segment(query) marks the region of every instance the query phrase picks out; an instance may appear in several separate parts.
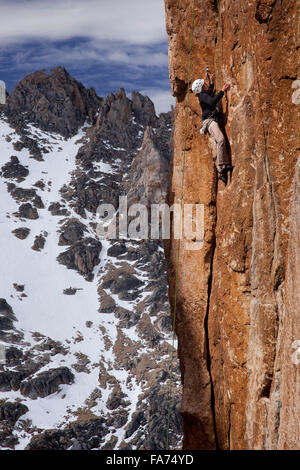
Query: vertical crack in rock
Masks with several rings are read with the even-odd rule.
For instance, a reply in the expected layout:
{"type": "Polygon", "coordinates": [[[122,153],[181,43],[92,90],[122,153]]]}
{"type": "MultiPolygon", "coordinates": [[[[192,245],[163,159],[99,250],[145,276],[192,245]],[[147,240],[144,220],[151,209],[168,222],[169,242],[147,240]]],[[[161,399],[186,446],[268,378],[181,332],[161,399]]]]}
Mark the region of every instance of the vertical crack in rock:
{"type": "Polygon", "coordinates": [[[227,443],[228,447],[227,447],[230,451],[231,445],[231,404],[229,404],[228,419],[228,424],[227,439],[227,443]]]}
{"type": "Polygon", "coordinates": [[[208,280],[208,286],[207,303],[206,314],[204,320],[205,337],[206,347],[206,363],[210,381],[211,395],[211,409],[213,421],[213,427],[215,438],[216,445],[216,449],[219,450],[219,444],[218,439],[216,422],[215,403],[215,398],[213,380],[211,370],[211,359],[210,352],[209,337],[208,320],[209,314],[211,293],[213,280],[213,266],[214,256],[216,244],[216,235],[215,235],[217,220],[217,212],[216,214],[215,227],[214,234],[212,242],[211,254],[210,267],[210,272],[208,280]]]}
{"type": "MultiPolygon", "coordinates": [[[[272,364],[270,364],[271,373],[265,377],[260,396],[262,398],[270,398],[271,390],[275,373],[274,369],[276,360],[276,346],[278,339],[279,326],[278,303],[275,291],[279,290],[280,284],[283,282],[281,274],[282,270],[282,264],[281,262],[277,268],[273,266],[276,263],[275,254],[277,250],[276,241],[278,235],[277,226],[278,220],[276,212],[276,202],[274,192],[272,179],[270,173],[270,168],[268,154],[269,126],[267,130],[265,122],[268,122],[268,118],[265,118],[262,106],[262,96],[260,84],[257,77],[257,84],[259,105],[262,123],[264,152],[263,153],[263,162],[267,183],[267,190],[269,193],[270,207],[269,205],[270,213],[270,220],[271,222],[270,229],[274,232],[270,234],[272,241],[272,250],[271,271],[273,274],[273,292],[275,316],[274,333],[274,348],[272,360],[272,364]]],[[[255,57],[256,75],[258,77],[258,71],[257,60],[255,57]]]]}

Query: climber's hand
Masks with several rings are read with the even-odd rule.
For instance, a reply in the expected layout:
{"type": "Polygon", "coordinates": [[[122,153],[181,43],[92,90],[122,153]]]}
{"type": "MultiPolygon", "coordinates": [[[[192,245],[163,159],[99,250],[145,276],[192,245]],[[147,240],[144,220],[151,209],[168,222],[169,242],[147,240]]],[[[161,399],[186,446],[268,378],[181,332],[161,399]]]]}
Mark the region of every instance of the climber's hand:
{"type": "Polygon", "coordinates": [[[211,82],[214,83],[215,81],[215,73],[211,75],[211,82]]]}
{"type": "Polygon", "coordinates": [[[227,83],[223,85],[222,91],[225,92],[230,88],[230,84],[228,83],[227,83]]]}

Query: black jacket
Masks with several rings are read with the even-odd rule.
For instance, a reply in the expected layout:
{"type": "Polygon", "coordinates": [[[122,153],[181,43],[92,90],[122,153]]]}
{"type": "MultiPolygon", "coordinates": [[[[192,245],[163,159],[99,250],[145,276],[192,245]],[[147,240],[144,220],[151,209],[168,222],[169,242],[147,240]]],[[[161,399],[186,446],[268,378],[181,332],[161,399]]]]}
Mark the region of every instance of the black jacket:
{"type": "Polygon", "coordinates": [[[224,91],[221,91],[215,95],[214,92],[213,85],[210,85],[209,90],[200,92],[201,93],[197,95],[199,100],[200,105],[202,110],[202,122],[214,113],[214,117],[217,117],[218,115],[216,107],[217,103],[221,100],[224,95],[224,91]]]}

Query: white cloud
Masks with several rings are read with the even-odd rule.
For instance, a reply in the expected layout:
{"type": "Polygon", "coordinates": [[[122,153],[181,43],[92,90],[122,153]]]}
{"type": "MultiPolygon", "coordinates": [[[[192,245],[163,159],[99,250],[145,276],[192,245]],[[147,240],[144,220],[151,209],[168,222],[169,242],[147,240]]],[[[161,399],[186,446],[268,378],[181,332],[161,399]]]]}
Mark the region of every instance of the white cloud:
{"type": "Polygon", "coordinates": [[[1,27],[0,32],[0,72],[12,72],[21,75],[40,69],[60,65],[75,71],[74,76],[89,86],[94,86],[102,96],[101,88],[109,89],[113,92],[121,86],[128,90],[135,89],[150,97],[154,103],[157,114],[168,111],[174,102],[171,92],[167,91],[168,81],[166,73],[167,65],[167,37],[165,26],[164,0],[0,0],[1,27]]]}
{"type": "Polygon", "coordinates": [[[156,51],[146,46],[138,46],[113,42],[109,44],[95,40],[89,40],[71,44],[50,42],[44,43],[40,43],[35,47],[17,46],[13,46],[0,53],[0,70],[18,70],[31,71],[43,68],[48,68],[50,64],[60,64],[66,67],[94,67],[111,64],[112,68],[118,65],[130,67],[132,73],[138,74],[140,70],[148,67],[155,68],[165,68],[168,62],[167,51],[156,51]],[[4,57],[11,49],[9,65],[5,62],[1,63],[1,55],[4,57]]]}
{"type": "Polygon", "coordinates": [[[164,0],[36,0],[28,0],[24,2],[15,0],[1,0],[1,19],[0,40],[2,45],[29,40],[43,39],[50,40],[64,40],[74,37],[89,37],[99,41],[124,41],[131,44],[146,44],[162,42],[166,40],[164,13],[164,0]]]}

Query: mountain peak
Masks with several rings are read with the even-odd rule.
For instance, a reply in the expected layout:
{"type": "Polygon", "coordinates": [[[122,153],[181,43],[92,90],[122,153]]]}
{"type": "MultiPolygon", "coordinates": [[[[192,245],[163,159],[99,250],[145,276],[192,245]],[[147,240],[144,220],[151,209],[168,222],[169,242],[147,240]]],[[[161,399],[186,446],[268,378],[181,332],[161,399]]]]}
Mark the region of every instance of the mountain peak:
{"type": "Polygon", "coordinates": [[[137,117],[140,122],[141,120],[142,124],[147,125],[149,121],[149,118],[152,118],[152,121],[155,116],[155,108],[153,103],[149,97],[147,96],[143,96],[141,93],[137,92],[132,92],[131,96],[132,98],[132,105],[133,111],[137,117]]]}
{"type": "Polygon", "coordinates": [[[44,69],[29,74],[22,79],[16,86],[11,94],[8,98],[5,108],[6,115],[11,123],[17,123],[23,119],[36,124],[42,129],[48,131],[57,132],[66,137],[74,135],[87,119],[93,122],[101,100],[96,94],[94,89],[87,89],[69,74],[64,67],[58,66],[51,70],[48,75],[44,69]]]}

